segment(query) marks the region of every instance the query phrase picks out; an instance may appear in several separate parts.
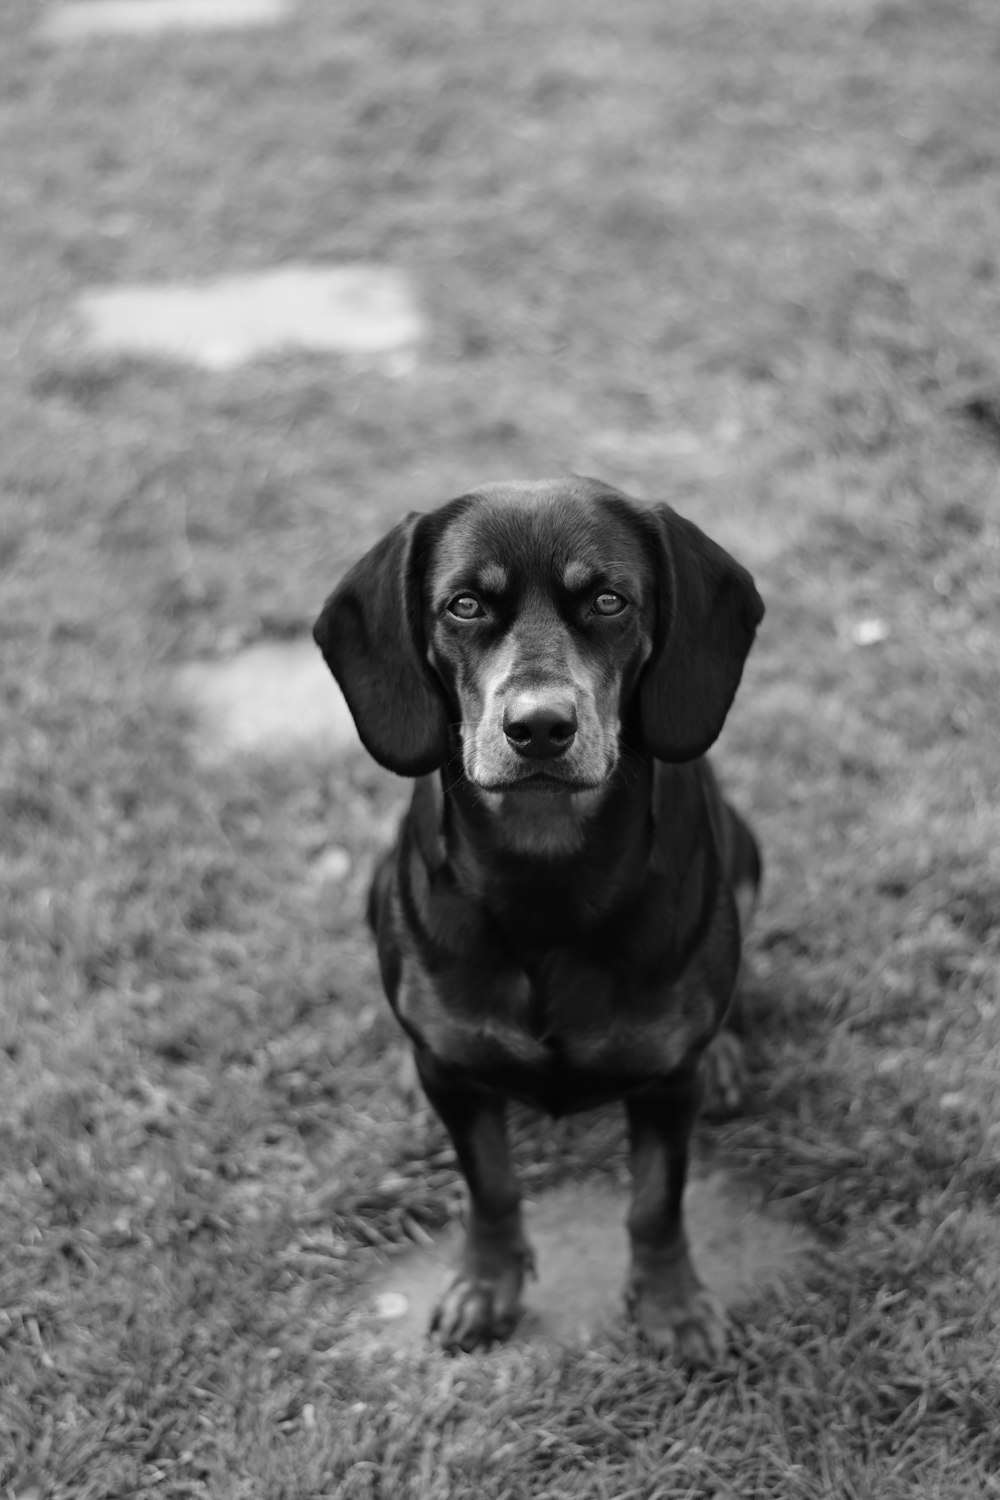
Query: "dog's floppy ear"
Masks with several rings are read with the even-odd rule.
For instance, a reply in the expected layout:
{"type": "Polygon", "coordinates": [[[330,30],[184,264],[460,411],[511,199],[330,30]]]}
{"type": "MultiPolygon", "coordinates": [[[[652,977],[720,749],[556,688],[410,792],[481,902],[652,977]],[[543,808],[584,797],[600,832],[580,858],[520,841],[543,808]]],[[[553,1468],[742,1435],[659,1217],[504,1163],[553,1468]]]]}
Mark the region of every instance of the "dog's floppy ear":
{"type": "Polygon", "coordinates": [[[425,658],[422,612],[422,581],[425,562],[421,534],[422,515],[411,513],[355,564],[329,596],[312,632],[327,664],[342,689],[364,746],[380,764],[399,774],[417,777],[439,767],[448,756],[447,711],[444,699],[425,658]]]}
{"type": "Polygon", "coordinates": [[[656,758],[671,762],[686,762],[704,753],[717,738],[734,697],[764,607],[749,573],[703,532],[664,504],[647,513],[658,575],[659,616],[653,650],[639,685],[639,702],[643,739],[656,758]]]}

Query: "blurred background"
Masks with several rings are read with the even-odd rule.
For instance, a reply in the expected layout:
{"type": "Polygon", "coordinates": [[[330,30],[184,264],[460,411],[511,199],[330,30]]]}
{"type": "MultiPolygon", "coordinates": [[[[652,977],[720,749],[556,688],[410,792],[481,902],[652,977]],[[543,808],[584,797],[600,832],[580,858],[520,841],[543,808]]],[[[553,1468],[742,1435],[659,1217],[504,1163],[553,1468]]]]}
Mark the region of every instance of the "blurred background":
{"type": "MultiPolygon", "coordinates": [[[[273,3],[143,0],[88,7],[7,0],[0,15],[0,1139],[0,1489],[5,1497],[748,1494],[959,1496],[997,1494],[998,1092],[1000,553],[1000,17],[992,0],[555,0],[273,3]],[[807,1272],[758,1300],[738,1327],[734,1384],[649,1369],[623,1335],[591,1348],[452,1363],[357,1352],[344,1337],[344,1309],[391,1248],[442,1229],[462,1202],[435,1125],[414,1126],[395,1085],[395,1040],[361,924],[365,881],[407,792],[359,752],[304,637],[338,574],[394,521],[487,480],[594,473],[643,500],[669,499],[753,569],[769,612],[718,754],[724,780],[760,830],[769,877],[751,956],[761,1019],[750,1038],[757,1078],[748,1116],[702,1138],[798,1216],[824,1247],[807,1272]]],[[[604,1118],[518,1139],[528,1184],[622,1171],[618,1126],[604,1118]]]]}

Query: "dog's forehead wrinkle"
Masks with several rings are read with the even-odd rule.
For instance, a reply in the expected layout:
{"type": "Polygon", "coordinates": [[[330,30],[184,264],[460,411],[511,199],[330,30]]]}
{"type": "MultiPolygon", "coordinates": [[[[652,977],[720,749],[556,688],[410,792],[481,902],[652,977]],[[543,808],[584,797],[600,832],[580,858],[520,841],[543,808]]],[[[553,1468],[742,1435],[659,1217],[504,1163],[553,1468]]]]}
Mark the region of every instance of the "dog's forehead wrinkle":
{"type": "Polygon", "coordinates": [[[635,577],[642,570],[642,551],[637,537],[633,557],[612,517],[594,495],[551,491],[549,486],[525,485],[519,488],[504,487],[477,493],[467,508],[455,517],[438,542],[434,579],[436,586],[469,584],[504,593],[514,577],[548,588],[554,583],[572,592],[615,573],[623,579],[635,577]]]}

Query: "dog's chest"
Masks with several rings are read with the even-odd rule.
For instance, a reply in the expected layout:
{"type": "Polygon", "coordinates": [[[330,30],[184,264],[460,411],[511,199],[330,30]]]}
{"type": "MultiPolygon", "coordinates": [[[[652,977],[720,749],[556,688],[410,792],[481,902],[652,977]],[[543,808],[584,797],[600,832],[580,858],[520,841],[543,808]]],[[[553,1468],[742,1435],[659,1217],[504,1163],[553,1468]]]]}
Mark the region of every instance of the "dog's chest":
{"type": "Polygon", "coordinates": [[[470,1075],[484,1084],[559,1113],[623,1094],[685,1066],[709,1040],[722,1021],[738,967],[738,933],[731,905],[700,864],[689,861],[684,882],[666,879],[653,870],[633,883],[627,900],[602,870],[566,869],[559,877],[479,890],[462,869],[444,866],[432,874],[431,862],[414,848],[396,866],[396,884],[377,931],[387,993],[407,1032],[447,1067],[470,1075]]]}
{"type": "Polygon", "coordinates": [[[620,1095],[654,1076],[673,1073],[715,1029],[718,1009],[699,974],[689,971],[673,982],[645,984],[568,948],[554,947],[531,972],[513,963],[470,974],[457,969],[432,977],[415,959],[404,964],[395,1004],[401,1020],[442,1063],[478,1077],[484,1083],[559,1113],[620,1095]]]}

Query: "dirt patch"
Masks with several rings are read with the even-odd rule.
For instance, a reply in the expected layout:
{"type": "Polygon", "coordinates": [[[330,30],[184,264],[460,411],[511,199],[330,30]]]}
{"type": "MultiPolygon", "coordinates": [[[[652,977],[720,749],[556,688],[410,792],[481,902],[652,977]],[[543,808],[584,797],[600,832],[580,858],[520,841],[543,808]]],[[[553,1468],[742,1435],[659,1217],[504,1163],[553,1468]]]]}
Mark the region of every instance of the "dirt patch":
{"type": "Polygon", "coordinates": [[[286,642],[260,642],[224,660],[187,663],[175,673],[175,692],[195,714],[195,747],[201,759],[212,763],[240,751],[277,755],[309,743],[333,747],[356,746],[360,743],[346,703],[311,639],[286,642]]]}
{"type": "Polygon", "coordinates": [[[284,351],[332,352],[388,358],[387,373],[406,375],[413,366],[413,350],[422,333],[422,321],[406,277],[396,268],[374,265],[354,264],[332,267],[288,265],[259,273],[226,277],[200,283],[138,284],[92,289],[81,296],[77,306],[90,348],[186,361],[212,370],[225,370],[262,355],[284,351]]]}
{"type": "Polygon", "coordinates": [[[41,34],[45,40],[59,43],[74,42],[111,35],[151,35],[172,29],[183,30],[237,29],[278,23],[291,12],[290,0],[77,0],[77,2],[54,6],[41,23],[41,34]]]}
{"type": "MultiPolygon", "coordinates": [[[[518,1341],[582,1342],[622,1322],[622,1293],[627,1267],[626,1192],[587,1180],[546,1193],[527,1206],[527,1232],[536,1252],[539,1280],[526,1288],[526,1310],[515,1335],[518,1341]]],[[[813,1242],[804,1230],[772,1210],[765,1210],[751,1191],[722,1171],[690,1182],[686,1196],[688,1232],[698,1266],[706,1283],[732,1308],[762,1286],[787,1276],[813,1242]]],[[[407,1350],[424,1345],[433,1305],[446,1284],[456,1256],[459,1235],[457,1229],[427,1249],[409,1251],[398,1257],[375,1284],[359,1319],[368,1339],[407,1350]]]]}

